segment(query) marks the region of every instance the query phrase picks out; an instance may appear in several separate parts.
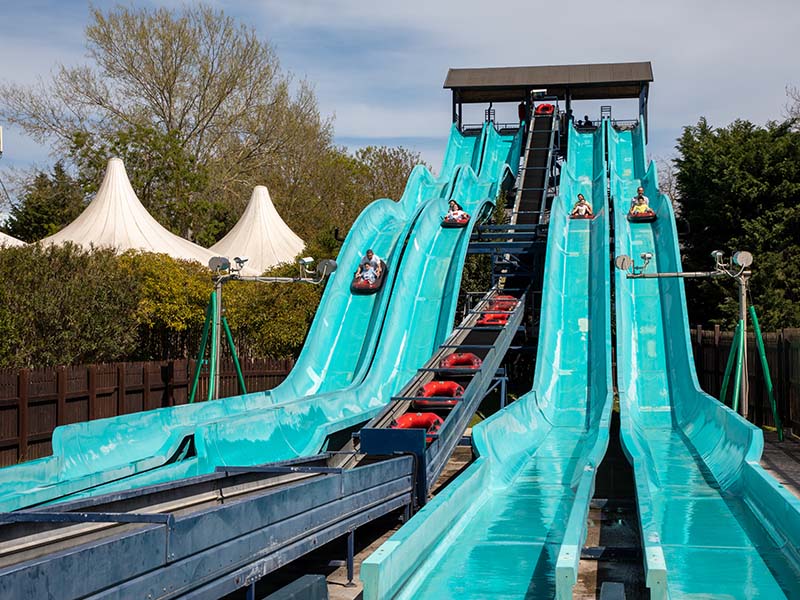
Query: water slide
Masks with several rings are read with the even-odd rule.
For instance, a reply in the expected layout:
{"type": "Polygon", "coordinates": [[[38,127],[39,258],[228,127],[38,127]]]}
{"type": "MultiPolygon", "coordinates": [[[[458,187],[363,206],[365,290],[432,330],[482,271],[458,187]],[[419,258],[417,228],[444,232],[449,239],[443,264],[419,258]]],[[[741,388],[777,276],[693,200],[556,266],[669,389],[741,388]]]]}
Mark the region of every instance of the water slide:
{"type": "Polygon", "coordinates": [[[532,391],[472,429],[476,460],[362,564],[361,573],[366,599],[411,598],[477,598],[570,597],[585,536],[589,502],[593,494],[595,471],[607,448],[613,396],[611,367],[609,229],[603,128],[592,134],[579,134],[570,127],[568,160],[561,173],[560,195],[554,201],[550,218],[537,362],[532,391]],[[578,192],[591,199],[596,216],[593,220],[571,220],[567,216],[578,192]]]}
{"type": "MultiPolygon", "coordinates": [[[[646,579],[652,598],[800,598],[800,503],[759,466],[764,441],[760,430],[699,388],[692,357],[683,280],[674,278],[652,279],[629,279],[617,270],[616,287],[617,367],[623,448],[634,470],[646,579]]],[[[658,189],[655,166],[646,162],[643,125],[632,131],[609,131],[609,157],[612,196],[615,207],[615,255],[627,254],[641,264],[640,254],[650,251],[654,257],[646,273],[681,271],[679,246],[671,202],[658,189]],[[628,223],[626,213],[638,186],[643,186],[658,217],[654,223],[628,223]]]]}
{"type": "Polygon", "coordinates": [[[188,450],[186,440],[196,424],[266,405],[277,404],[313,394],[336,390],[363,379],[376,345],[381,323],[388,305],[391,287],[405,242],[425,202],[449,195],[460,167],[464,165],[478,169],[484,134],[465,136],[453,125],[440,174],[437,179],[423,166],[414,167],[399,203],[383,198],[368,205],[353,224],[338,257],[339,264],[347,266],[330,278],[303,348],[294,368],[284,382],[272,390],[230,398],[217,402],[184,405],[60,427],[54,431],[52,456],[0,470],[0,484],[5,492],[0,499],[0,509],[9,510],[47,500],[156,467],[188,450]],[[351,265],[356,265],[367,248],[371,248],[390,265],[385,286],[376,295],[354,295],[350,293],[351,265]]]}
{"type": "Polygon", "coordinates": [[[514,173],[510,166],[518,161],[520,136],[500,136],[491,125],[484,128],[485,139],[478,177],[469,165],[460,166],[451,196],[473,217],[467,229],[442,229],[441,221],[447,207],[446,199],[426,203],[415,223],[401,260],[375,354],[364,382],[334,392],[312,396],[204,424],[194,429],[196,455],[116,484],[112,483],[73,498],[155,484],[210,472],[221,466],[242,466],[311,455],[326,449],[338,449],[347,439],[350,431],[375,416],[446,338],[452,329],[461,277],[471,230],[479,215],[490,210],[502,179],[514,173]]]}
{"type": "MultiPolygon", "coordinates": [[[[369,206],[352,228],[339,257],[339,265],[347,265],[329,283],[300,359],[288,383],[270,393],[251,394],[216,402],[172,408],[60,428],[54,438],[54,456],[31,464],[0,471],[0,483],[16,491],[3,497],[0,509],[8,510],[56,498],[79,497],[193,475],[225,463],[224,450],[234,448],[239,452],[232,462],[251,464],[279,459],[298,452],[297,439],[286,439],[283,435],[302,411],[314,412],[324,420],[339,417],[349,424],[341,412],[329,412],[336,403],[329,396],[346,399],[370,376],[375,348],[388,346],[386,329],[389,307],[394,307],[396,352],[411,344],[426,348],[425,340],[443,339],[451,326],[468,231],[462,229],[442,238],[438,222],[446,209],[446,198],[457,198],[467,210],[484,208],[509,168],[506,163],[519,153],[519,136],[500,136],[487,124],[479,136],[464,136],[453,127],[440,178],[436,181],[424,168],[414,169],[399,208],[389,201],[379,201],[369,206]],[[439,316],[438,327],[430,332],[420,327],[421,342],[417,337],[404,335],[403,318],[428,298],[423,288],[417,297],[411,291],[401,299],[390,298],[405,280],[421,284],[441,276],[443,268],[446,275],[440,305],[450,307],[439,316]],[[354,296],[349,293],[351,270],[368,246],[388,261],[390,274],[380,294],[373,296],[354,296]],[[228,418],[237,442],[216,441],[228,418]],[[395,228],[383,212],[396,209],[403,224],[395,228]],[[237,436],[245,430],[262,439],[241,441],[237,436]],[[426,257],[423,266],[408,259],[415,255],[426,257]],[[280,449],[277,455],[264,454],[264,446],[280,449]],[[339,396],[318,393],[339,388],[339,396]],[[480,179],[473,171],[483,165],[480,179]],[[254,430],[241,425],[262,424],[254,430]]],[[[379,405],[383,398],[380,390],[363,403],[379,405]]],[[[299,430],[308,434],[309,421],[299,425],[299,430]]]]}

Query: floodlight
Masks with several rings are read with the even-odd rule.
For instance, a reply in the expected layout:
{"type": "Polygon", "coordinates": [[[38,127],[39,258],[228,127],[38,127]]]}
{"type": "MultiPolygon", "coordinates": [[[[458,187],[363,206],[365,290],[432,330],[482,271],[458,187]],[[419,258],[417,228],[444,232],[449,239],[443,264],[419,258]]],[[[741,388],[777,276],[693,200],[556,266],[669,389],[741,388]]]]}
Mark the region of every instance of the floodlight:
{"type": "Polygon", "coordinates": [[[303,266],[306,267],[310,266],[314,261],[313,257],[306,257],[298,259],[298,263],[303,266]]]}
{"type": "Polygon", "coordinates": [[[711,252],[711,256],[716,260],[714,261],[721,261],[724,253],[720,250],[715,250],[711,252]]]}
{"type": "Polygon", "coordinates": [[[647,261],[652,260],[653,256],[653,254],[649,252],[645,252],[640,255],[640,256],[643,260],[647,261]]]}
{"type": "Polygon", "coordinates": [[[230,270],[230,261],[224,257],[217,256],[211,258],[208,264],[209,268],[213,271],[225,271],[230,270]]]}
{"type": "Polygon", "coordinates": [[[634,262],[630,256],[626,255],[620,255],[616,257],[614,262],[615,266],[618,270],[627,271],[633,266],[634,262]]]}
{"type": "Polygon", "coordinates": [[[247,261],[248,262],[249,258],[245,256],[239,257],[238,256],[234,258],[234,262],[236,263],[238,268],[241,269],[244,265],[247,261]]]}
{"type": "Polygon", "coordinates": [[[733,254],[732,258],[732,262],[738,266],[744,268],[749,267],[753,262],[753,257],[751,253],[747,251],[738,251],[733,254]]]}
{"type": "Polygon", "coordinates": [[[319,261],[316,267],[316,273],[321,277],[325,277],[329,275],[334,272],[337,268],[337,264],[335,260],[331,259],[323,259],[319,261]]]}

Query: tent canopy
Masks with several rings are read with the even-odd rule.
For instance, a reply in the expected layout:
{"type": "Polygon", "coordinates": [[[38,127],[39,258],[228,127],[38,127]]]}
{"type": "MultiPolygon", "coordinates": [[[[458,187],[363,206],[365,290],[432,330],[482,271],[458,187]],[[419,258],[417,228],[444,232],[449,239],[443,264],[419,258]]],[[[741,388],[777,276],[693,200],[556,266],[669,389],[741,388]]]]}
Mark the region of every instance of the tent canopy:
{"type": "Polygon", "coordinates": [[[231,259],[237,256],[249,258],[246,267],[249,272],[255,271],[259,274],[281,263],[291,262],[303,249],[305,245],[302,239],[293,232],[280,216],[274,206],[267,188],[259,185],[255,187],[248,205],[240,219],[227,235],[209,249],[213,252],[231,259]]]}
{"type": "Polygon", "coordinates": [[[42,240],[45,244],[57,244],[72,242],[83,247],[111,247],[121,252],[132,249],[148,252],[168,254],[173,258],[198,261],[204,265],[215,255],[208,250],[168,231],[151,216],[140,202],[130,183],[122,159],[112,157],[108,163],[106,174],[96,196],[79,217],[60,231],[42,240]]]}
{"type": "Polygon", "coordinates": [[[0,232],[0,246],[18,246],[27,245],[23,241],[8,235],[0,232]]]}

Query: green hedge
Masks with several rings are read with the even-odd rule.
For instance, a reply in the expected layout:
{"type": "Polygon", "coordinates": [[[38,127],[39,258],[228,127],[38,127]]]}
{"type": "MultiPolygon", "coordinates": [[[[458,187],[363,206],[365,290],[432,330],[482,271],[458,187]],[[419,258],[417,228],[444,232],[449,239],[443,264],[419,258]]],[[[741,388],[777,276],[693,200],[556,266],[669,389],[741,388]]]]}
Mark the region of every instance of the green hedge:
{"type": "MultiPolygon", "coordinates": [[[[209,270],[196,263],[176,260],[164,255],[129,252],[118,256],[108,249],[84,250],[74,245],[56,246],[33,245],[0,249],[0,367],[17,368],[132,360],[154,360],[191,356],[196,353],[212,282],[209,270]]],[[[320,299],[321,288],[315,286],[235,282],[225,285],[224,292],[226,313],[240,350],[253,357],[280,357],[297,356],[320,299]]],[[[296,267],[289,265],[275,269],[276,274],[296,274],[296,267]]]]}

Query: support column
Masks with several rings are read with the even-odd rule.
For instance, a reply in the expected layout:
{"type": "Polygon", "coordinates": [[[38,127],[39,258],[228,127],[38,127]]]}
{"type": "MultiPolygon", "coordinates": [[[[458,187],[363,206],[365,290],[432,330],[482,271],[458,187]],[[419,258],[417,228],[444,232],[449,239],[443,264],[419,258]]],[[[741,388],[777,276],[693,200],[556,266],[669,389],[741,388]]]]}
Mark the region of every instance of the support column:
{"type": "Polygon", "coordinates": [[[210,373],[213,380],[209,382],[213,387],[213,392],[210,399],[219,399],[221,345],[222,309],[222,282],[220,278],[215,285],[215,300],[216,304],[214,316],[215,320],[213,329],[212,346],[213,373],[210,373]]]}
{"type": "Polygon", "coordinates": [[[742,327],[741,335],[742,337],[741,344],[742,354],[741,359],[742,363],[740,389],[740,413],[746,420],[748,416],[749,380],[748,378],[747,347],[747,284],[749,277],[749,272],[745,272],[738,278],[739,286],[739,317],[742,327]]]}
{"type": "Polygon", "coordinates": [[[347,575],[348,581],[345,585],[345,587],[354,587],[357,585],[353,582],[354,576],[354,531],[349,531],[347,539],[347,575]]]}

